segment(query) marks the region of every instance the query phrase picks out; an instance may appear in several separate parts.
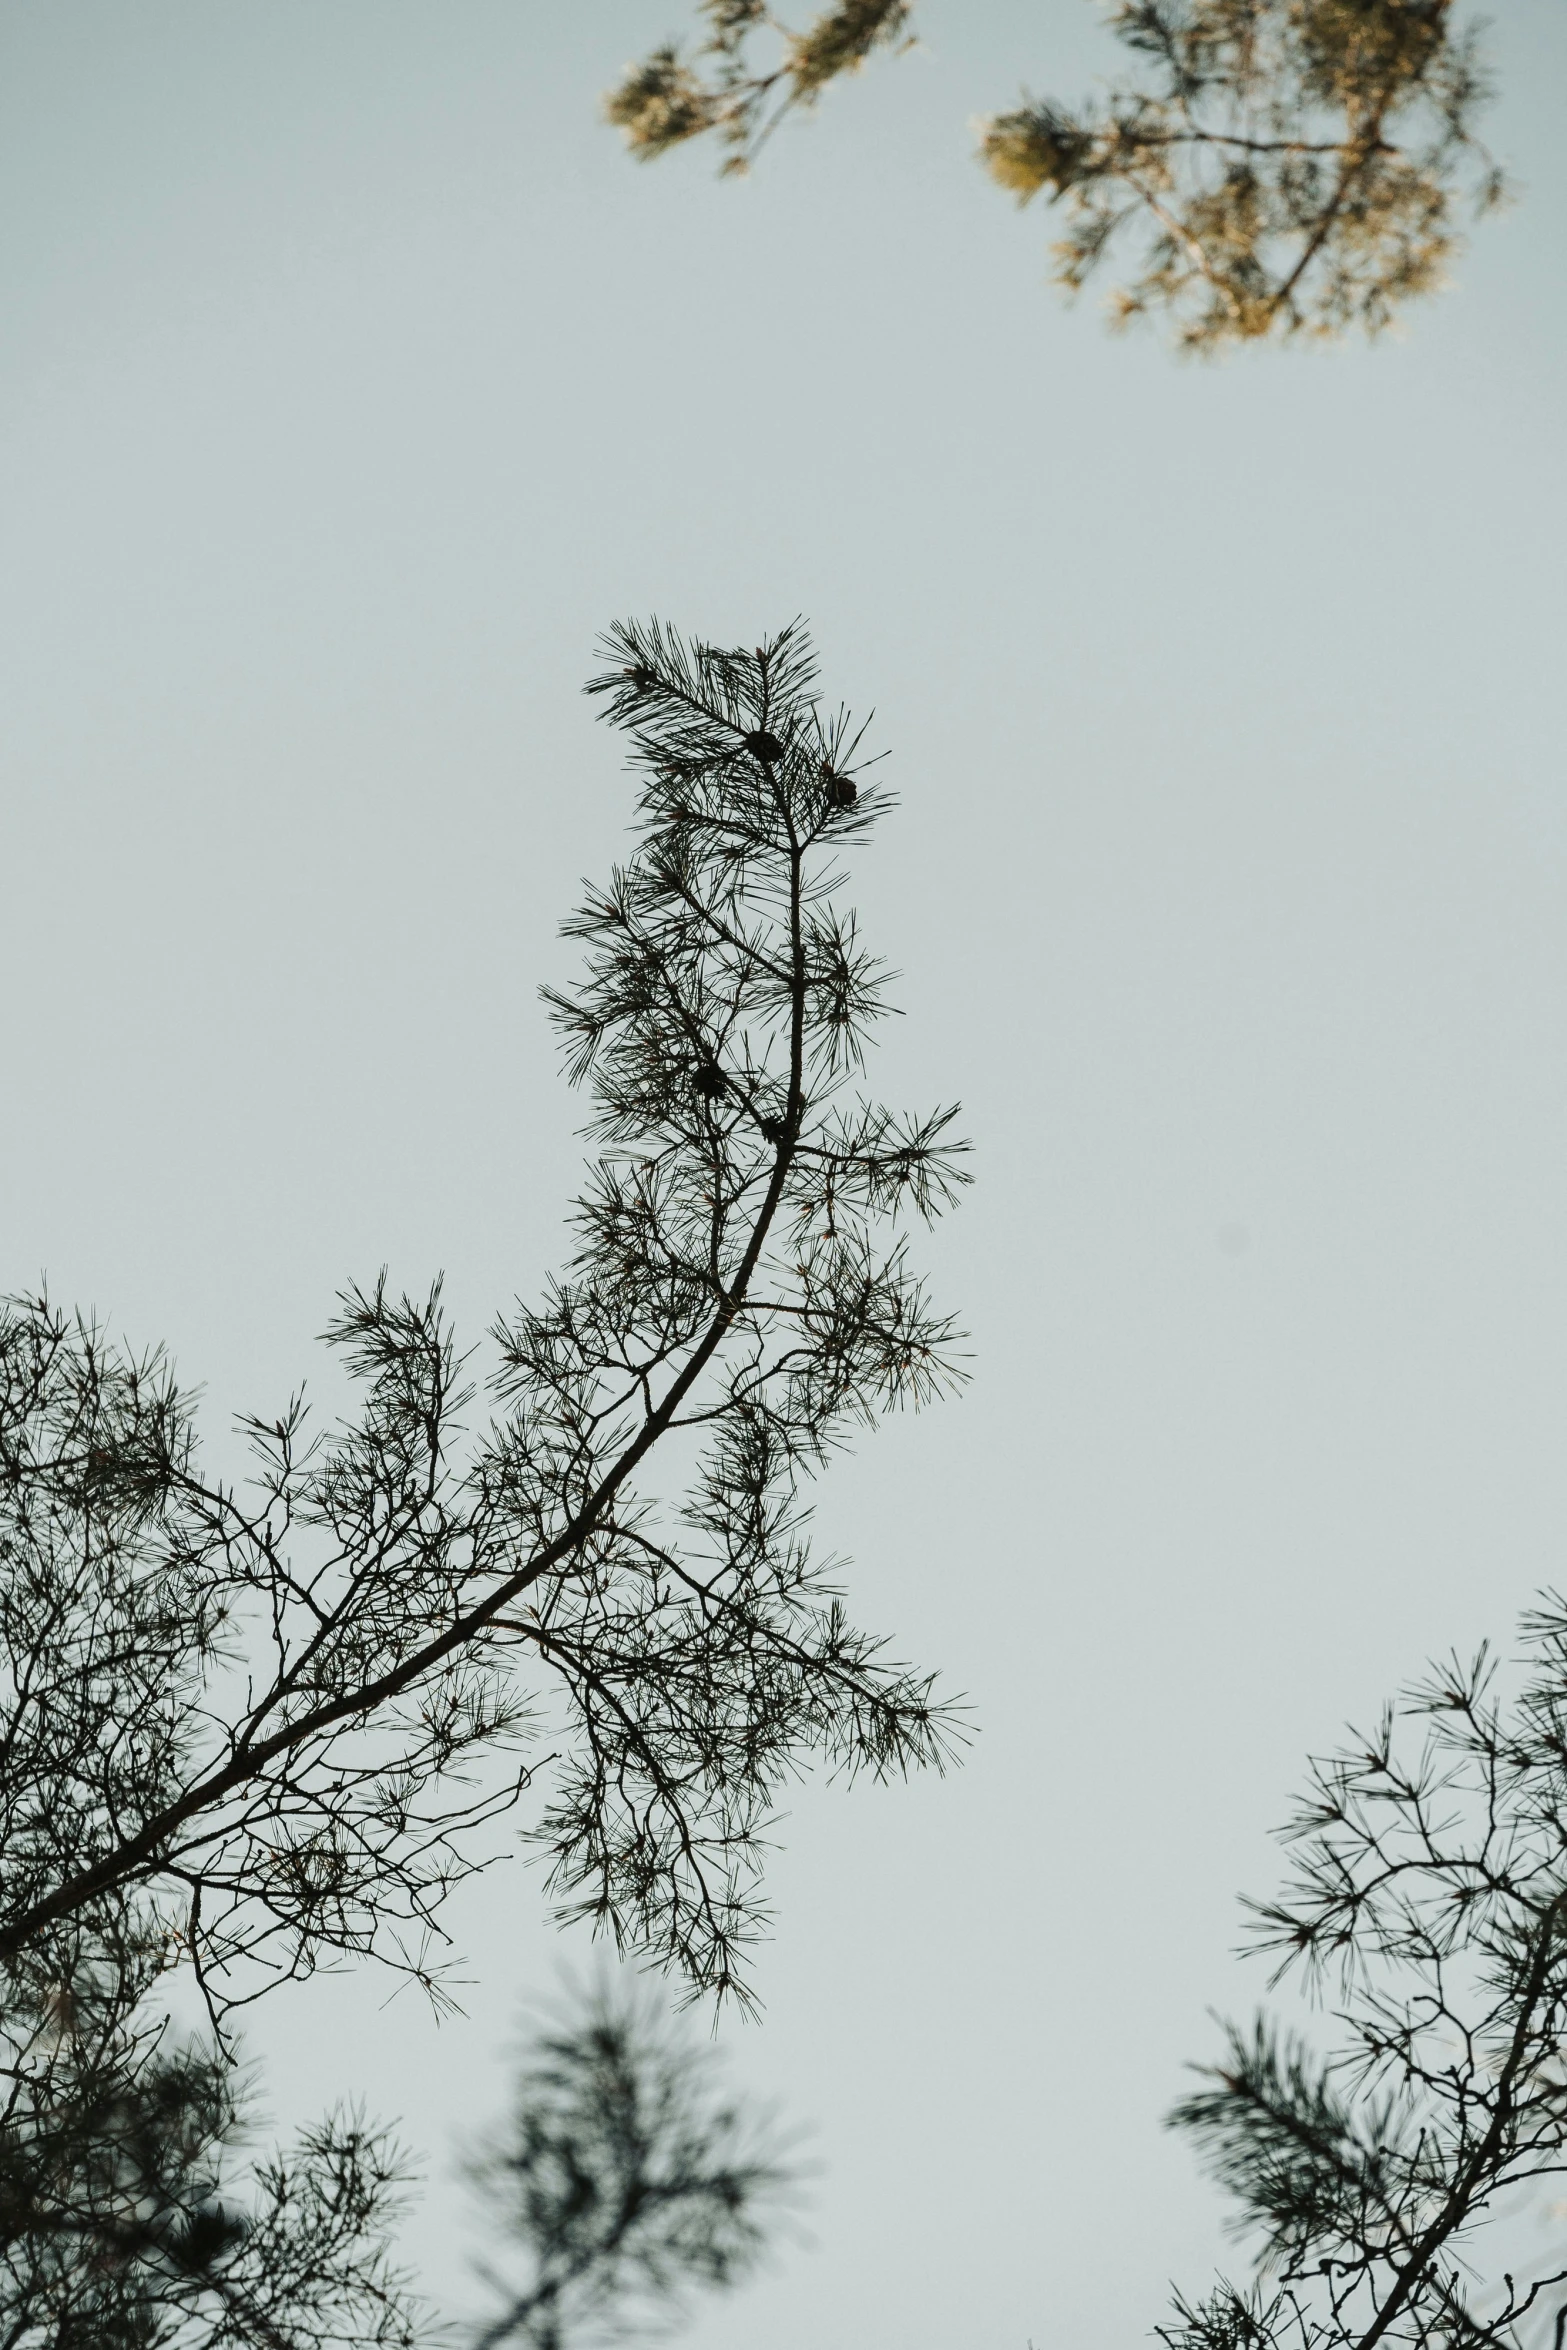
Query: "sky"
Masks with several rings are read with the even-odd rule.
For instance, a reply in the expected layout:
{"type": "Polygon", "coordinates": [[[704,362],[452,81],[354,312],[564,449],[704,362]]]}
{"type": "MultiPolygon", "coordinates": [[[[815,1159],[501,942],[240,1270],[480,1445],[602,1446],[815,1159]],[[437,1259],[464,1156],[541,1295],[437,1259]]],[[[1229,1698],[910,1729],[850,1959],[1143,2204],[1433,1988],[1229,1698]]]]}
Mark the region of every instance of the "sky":
{"type": "MultiPolygon", "coordinates": [[[[925,0],[922,50],[837,92],[736,187],[700,151],[639,171],[597,117],[603,88],[679,19],[675,0],[5,0],[0,12],[0,667],[8,1132],[0,1164],[0,1288],[34,1282],[169,1350],[204,1395],[211,1438],[314,1377],[335,1290],[384,1264],[410,1288],[439,1271],[470,1339],[555,1264],[583,1146],[535,993],[573,968],[556,924],[623,843],[630,788],[579,690],[609,620],[647,612],[724,642],[809,616],[830,697],[869,711],[902,805],[855,876],[866,931],[903,975],[874,1082],[894,1103],[963,1098],[977,1185],[925,1254],[973,1352],[964,1399],[870,1435],[821,1485],[821,1539],[849,1559],[854,1612],[971,1702],[977,1740],[947,1780],[794,1792],[778,1837],[760,2027],[720,2024],[733,2079],[801,2126],[812,2179],[803,2224],[752,2286],[696,2314],[692,2350],[1124,2344],[1227,2261],[1220,2204],[1159,2120],[1214,2042],[1210,2010],[1247,2012],[1264,1984],[1235,1958],[1238,1892],[1266,1893],[1303,1761],[1449,1647],[1512,1643],[1519,1609],[1566,1571],[1567,826],[1559,756],[1567,387],[1567,23],[1548,0],[1505,0],[1491,36],[1503,93],[1489,127],[1522,192],[1398,341],[1191,366],[1049,289],[1046,217],[1011,206],[973,166],[971,121],[1029,87],[1077,96],[1112,54],[1078,0],[925,0]]],[[[444,2024],[373,1975],[323,1980],[257,2011],[249,2043],[282,2126],[341,2095],[398,2120],[432,2177],[406,2246],[444,2296],[466,2291],[453,2154],[499,2108],[517,2019],[592,1952],[551,1925],[537,1868],[509,1859],[453,1907],[464,2013],[444,2024]]]]}

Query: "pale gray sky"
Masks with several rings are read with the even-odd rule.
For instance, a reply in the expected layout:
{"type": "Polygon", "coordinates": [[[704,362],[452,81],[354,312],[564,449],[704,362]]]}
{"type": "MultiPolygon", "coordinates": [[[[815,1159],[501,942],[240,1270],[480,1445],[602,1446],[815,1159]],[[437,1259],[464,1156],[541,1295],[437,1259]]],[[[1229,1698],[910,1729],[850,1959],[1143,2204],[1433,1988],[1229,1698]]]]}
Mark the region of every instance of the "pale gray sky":
{"type": "MultiPolygon", "coordinates": [[[[305,1370],[337,1283],[386,1263],[410,1285],[441,1267],[468,1333],[552,1264],[579,1153],[533,989],[570,966],[554,923],[617,849],[629,795],[578,691],[604,622],[647,610],[722,639],[810,615],[831,693],[875,709],[904,807],[864,868],[861,908],[906,978],[878,1081],[895,1100],[965,1097],[980,1184],[930,1255],[975,1338],[967,1400],[869,1440],[822,1490],[822,1538],[853,1555],[857,1612],[972,1696],[983,1735],[947,1783],[799,1794],[783,1834],[761,2031],[729,2031],[740,2075],[815,2127],[814,2242],[694,2328],[695,2349],[990,2350],[1135,2341],[1222,2256],[1217,2202],[1157,2124],[1221,2007],[1261,1990],[1232,1960],[1235,1891],[1272,1882],[1268,1843],[1306,1754],[1442,1647],[1502,1636],[1535,1585],[1567,1574],[1567,828],[1559,755],[1567,337],[1567,22],[1549,0],[1503,0],[1494,135],[1526,193],[1399,345],[1186,369],[1046,289],[1047,218],[1013,211],[972,167],[967,120],[1030,84],[1076,96],[1105,56],[1077,0],[925,0],[926,50],[835,96],[737,189],[697,154],[639,173],[594,119],[599,90],[680,16],[675,0],[5,0],[0,12],[6,1135],[0,1178],[4,1287],[34,1278],[171,1347],[213,1414],[272,1407],[305,1370]]],[[[460,1906],[470,2013],[441,2029],[375,1979],[320,1986],[257,2019],[277,2112],[360,2092],[443,2164],[465,2116],[494,2110],[496,2051],[558,1961],[534,1872],[510,1867],[460,1906]]],[[[436,2199],[409,2246],[450,2283],[449,2200],[436,2199]]]]}

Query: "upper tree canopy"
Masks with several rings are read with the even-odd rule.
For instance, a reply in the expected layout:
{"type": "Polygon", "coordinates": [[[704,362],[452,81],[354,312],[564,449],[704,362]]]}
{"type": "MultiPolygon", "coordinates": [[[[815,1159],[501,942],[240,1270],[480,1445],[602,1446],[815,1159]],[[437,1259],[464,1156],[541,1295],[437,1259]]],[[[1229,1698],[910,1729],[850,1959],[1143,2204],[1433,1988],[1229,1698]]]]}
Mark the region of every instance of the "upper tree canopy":
{"type": "MultiPolygon", "coordinates": [[[[1025,203],[1042,192],[1062,209],[1064,231],[1054,248],[1057,281],[1074,292],[1114,256],[1122,275],[1111,299],[1115,319],[1160,314],[1182,348],[1211,353],[1245,340],[1380,332],[1408,300],[1441,285],[1465,212],[1495,205],[1503,180],[1473,128],[1487,91],[1472,26],[1458,23],[1450,0],[1116,0],[1108,23],[1129,57],[1127,75],[1078,110],[1031,96],[980,125],[980,158],[995,180],[1025,203]]],[[[725,148],[724,172],[743,172],[781,119],[877,52],[909,47],[915,34],[911,0],[842,0],[801,31],[786,26],[762,0],[697,0],[703,34],[688,57],[674,42],[655,50],[609,97],[606,111],[641,159],[709,133],[725,148]]]]}

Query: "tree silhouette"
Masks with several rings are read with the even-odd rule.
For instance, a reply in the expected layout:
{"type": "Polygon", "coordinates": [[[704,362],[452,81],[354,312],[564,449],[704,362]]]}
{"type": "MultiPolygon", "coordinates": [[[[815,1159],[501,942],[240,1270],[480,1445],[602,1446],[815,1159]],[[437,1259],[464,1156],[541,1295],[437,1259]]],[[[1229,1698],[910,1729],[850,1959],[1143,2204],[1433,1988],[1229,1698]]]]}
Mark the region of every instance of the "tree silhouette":
{"type": "Polygon", "coordinates": [[[1297,1860],[1282,1896],[1250,1909],[1256,1944],[1334,2005],[1332,2042],[1284,2032],[1266,2015],[1247,2030],[1229,2028],[1224,2056],[1171,2118],[1237,2203],[1237,2227],[1257,2253],[1258,2281],[1179,2304],[1160,2336],[1175,2350],[1373,2350],[1373,2345],[1461,2345],[1511,2350],[1561,2341],[1567,2321],[1567,2274],[1558,2215],[1544,2209],[1541,2193],[1567,2170],[1567,1610],[1554,1598],[1525,1623],[1529,1674],[1512,1702],[1502,1701],[1492,1659],[1450,1660],[1341,1753],[1313,1765],[1308,1793],[1283,1833],[1297,1860]]]}
{"type": "MultiPolygon", "coordinates": [[[[417,2320],[383,2248],[400,2166],[385,2141],[351,2117],[330,2122],[258,2178],[244,2209],[220,2192],[220,2155],[239,2127],[235,2011],[319,1964],[373,1956],[440,1992],[439,1907],[451,1885],[496,1856],[486,1828],[524,1803],[560,1908],[683,1978],[689,1995],[748,1998],[746,1951],[766,1918],[759,1865],[778,1789],[813,1759],[878,1776],[945,1760],[954,1729],[927,1676],[887,1662],[810,1553],[804,1486],[856,1429],[953,1384],[956,1337],[909,1263],[907,1224],[935,1217],[965,1178],[948,1111],[906,1119],[863,1097],[858,1082],[884,979],[842,900],[843,863],[888,810],[847,717],[824,710],[799,626],[751,650],[688,644],[656,625],[616,628],[591,691],[628,738],[640,789],[635,851],[566,927],[584,953],[579,983],[545,992],[596,1139],[565,1268],[541,1301],[499,1321],[488,1379],[469,1377],[434,1289],[416,1300],[377,1282],[345,1291],[328,1335],[358,1395],[340,1424],[314,1429],[303,1398],[244,1424],[252,1475],[236,1484],[203,1466],[191,1402],[159,1354],[137,1355],[37,1296],[0,1313],[0,1916],[0,2229],[9,2263],[0,2342],[253,2343],[404,2342],[417,2320]],[[205,2003],[205,2039],[181,2042],[155,2019],[159,1985],[184,1967],[205,2003]]],[[[745,2180],[733,2166],[706,2222],[660,2251],[640,2222],[615,2253],[648,2286],[686,2260],[716,2277],[743,2257],[745,2180]]]]}
{"type": "Polygon", "coordinates": [[[764,2214],[790,2180],[766,2121],[721,2096],[712,2080],[713,2054],[670,2032],[646,1998],[611,1997],[600,1991],[559,2027],[540,2034],[521,2073],[509,2129],[472,2164],[471,2174],[489,2212],[497,2256],[484,2265],[497,2310],[478,2334],[474,2350],[548,2350],[611,2326],[617,2334],[680,2310],[691,2287],[724,2288],[747,2274],[765,2245],[764,2214]]]}

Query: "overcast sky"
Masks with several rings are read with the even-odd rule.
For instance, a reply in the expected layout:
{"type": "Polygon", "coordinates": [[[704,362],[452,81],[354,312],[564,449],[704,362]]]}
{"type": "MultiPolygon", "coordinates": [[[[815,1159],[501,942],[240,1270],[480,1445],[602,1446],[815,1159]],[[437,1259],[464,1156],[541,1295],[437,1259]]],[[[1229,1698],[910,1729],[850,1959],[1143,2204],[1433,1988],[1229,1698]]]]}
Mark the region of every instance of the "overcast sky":
{"type": "MultiPolygon", "coordinates": [[[[409,1286],[441,1269],[468,1335],[551,1267],[580,1152],[534,989],[572,968],[554,925],[620,843],[630,794],[579,690],[606,621],[647,611],[726,641],[808,614],[831,695],[868,710],[903,802],[857,882],[867,929],[905,975],[877,1082],[895,1102],[964,1097],[979,1183],[928,1256],[975,1353],[966,1399],[869,1439],[821,1488],[822,1541],[850,1555],[856,1613],[972,1699],[980,1739],[946,1783],[799,1791],[780,1834],[760,2030],[724,2027],[737,2076],[812,2128],[812,2239],[692,2330],[696,2350],[1005,2350],[1134,2342],[1223,2256],[1218,2203],[1158,2124],[1221,2009],[1261,1992],[1233,1959],[1236,1892],[1273,1882],[1268,1835],[1316,1747],[1440,1650],[1511,1632],[1532,1589],[1567,1574],[1567,827],[1562,784],[1567,22],[1551,0],[1502,0],[1494,139],[1525,193],[1397,344],[1189,368],[1048,290],[1046,216],[1014,210],[972,166],[970,119],[1030,85],[1076,97],[1109,55],[1079,0],[925,0],[926,49],[839,91],[737,188],[700,152],[638,172],[595,118],[599,92],[681,13],[661,0],[6,0],[0,5],[5,1146],[0,1158],[0,1287],[34,1280],[171,1349],[222,1429],[307,1376],[336,1286],[385,1262],[409,1286]]],[[[457,1905],[468,2013],[445,2026],[362,1975],[278,2001],[253,2028],[280,2118],[361,2093],[445,2170],[466,2120],[497,2107],[496,2056],[561,1959],[536,1870],[512,1865],[457,1905]]],[[[462,2285],[444,2185],[409,2243],[443,2291],[462,2285]]]]}

